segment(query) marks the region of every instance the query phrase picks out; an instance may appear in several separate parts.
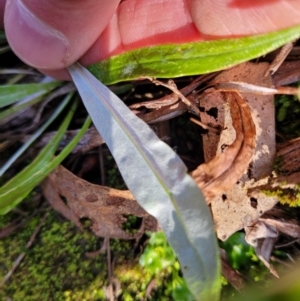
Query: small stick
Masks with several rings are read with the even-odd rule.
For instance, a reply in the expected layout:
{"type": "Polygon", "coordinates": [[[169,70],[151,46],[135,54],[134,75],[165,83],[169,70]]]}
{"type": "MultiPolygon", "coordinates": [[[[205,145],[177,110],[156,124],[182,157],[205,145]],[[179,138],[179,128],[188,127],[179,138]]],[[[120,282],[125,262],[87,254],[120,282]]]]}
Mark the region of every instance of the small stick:
{"type": "MultiPolygon", "coordinates": [[[[172,94],[163,97],[159,99],[147,101],[140,102],[129,106],[131,109],[136,109],[141,107],[144,106],[147,108],[152,109],[160,108],[160,107],[172,105],[178,101],[178,95],[173,92],[172,94]]],[[[191,83],[180,90],[181,93],[185,96],[189,95],[193,91],[200,85],[210,80],[214,77],[215,77],[218,72],[214,72],[216,73],[205,74],[207,75],[202,75],[198,77],[191,83]]]]}
{"type": "Polygon", "coordinates": [[[90,258],[92,258],[105,252],[107,248],[107,240],[110,238],[105,237],[103,241],[102,246],[98,250],[90,252],[86,252],[85,255],[90,258]]]}
{"type": "Polygon", "coordinates": [[[112,267],[111,253],[110,246],[110,239],[109,237],[105,237],[104,243],[106,244],[107,260],[108,272],[108,276],[109,284],[107,288],[108,290],[109,299],[110,301],[114,301],[114,296],[113,287],[112,278],[113,274],[112,267]]]}
{"type": "Polygon", "coordinates": [[[103,147],[101,144],[99,147],[99,158],[100,168],[101,184],[102,185],[104,186],[105,184],[105,171],[104,164],[103,151],[103,147]]]}
{"type": "Polygon", "coordinates": [[[144,77],[146,78],[153,82],[154,84],[163,86],[169,89],[181,99],[184,104],[189,108],[192,113],[198,116],[200,116],[200,111],[196,105],[194,104],[189,100],[179,91],[174,82],[175,81],[169,80],[167,84],[160,81],[154,78],[150,77],[144,77]]]}
{"type": "Polygon", "coordinates": [[[202,127],[202,128],[206,130],[210,130],[218,134],[220,134],[220,131],[217,129],[213,127],[207,125],[196,119],[192,117],[189,119],[196,124],[202,127]]]}
{"type": "MultiPolygon", "coordinates": [[[[2,287],[8,280],[14,272],[21,262],[25,256],[25,252],[22,252],[15,261],[11,269],[10,270],[4,277],[0,283],[0,287],[2,287]]],[[[41,221],[31,236],[25,247],[27,249],[29,249],[32,245],[36,237],[44,223],[49,213],[48,211],[47,211],[41,220],[41,221]]]]}
{"type": "Polygon", "coordinates": [[[235,82],[231,81],[233,82],[219,83],[218,83],[214,85],[217,90],[225,92],[229,91],[230,92],[243,92],[248,93],[246,92],[262,95],[273,95],[277,94],[294,95],[299,95],[300,91],[298,88],[290,87],[279,87],[273,88],[255,85],[254,84],[250,84],[243,82],[235,82]]]}
{"type": "Polygon", "coordinates": [[[292,49],[294,45],[295,41],[293,41],[286,44],[281,48],[279,52],[274,59],[267,69],[264,75],[265,77],[269,74],[273,75],[278,69],[282,64],[292,49]]]}

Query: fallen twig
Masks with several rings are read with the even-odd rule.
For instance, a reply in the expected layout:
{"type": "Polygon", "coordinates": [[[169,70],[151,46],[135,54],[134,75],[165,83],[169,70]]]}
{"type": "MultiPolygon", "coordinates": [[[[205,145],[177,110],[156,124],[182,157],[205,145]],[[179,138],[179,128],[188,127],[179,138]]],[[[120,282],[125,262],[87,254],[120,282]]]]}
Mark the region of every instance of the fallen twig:
{"type": "Polygon", "coordinates": [[[269,72],[272,76],[275,73],[282,64],[292,49],[294,45],[294,41],[286,44],[282,47],[278,53],[275,58],[272,62],[269,67],[266,71],[264,75],[264,76],[268,76],[269,72]]]}

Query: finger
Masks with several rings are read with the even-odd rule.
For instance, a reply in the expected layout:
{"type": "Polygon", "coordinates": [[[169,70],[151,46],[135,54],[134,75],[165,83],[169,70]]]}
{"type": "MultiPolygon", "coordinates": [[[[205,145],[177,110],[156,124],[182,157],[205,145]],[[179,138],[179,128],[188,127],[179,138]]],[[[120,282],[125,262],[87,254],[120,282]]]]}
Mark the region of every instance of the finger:
{"type": "Polygon", "coordinates": [[[288,27],[295,25],[300,24],[300,4],[299,0],[201,0],[190,0],[190,12],[194,22],[200,32],[208,38],[216,38],[232,36],[241,36],[265,33],[288,27]]]}
{"type": "Polygon", "coordinates": [[[136,48],[167,43],[180,43],[214,38],[222,38],[264,33],[295,25],[300,23],[300,7],[299,0],[177,0],[127,0],[121,3],[116,13],[107,27],[98,39],[81,60],[83,64],[87,65],[117,54],[136,48]]]}
{"type": "Polygon", "coordinates": [[[28,64],[36,68],[57,69],[63,68],[71,64],[79,58],[95,41],[103,30],[107,25],[118,5],[119,0],[7,0],[4,21],[7,38],[14,52],[24,61],[28,64]]]}
{"type": "Polygon", "coordinates": [[[122,52],[137,48],[153,45],[172,43],[179,43],[200,40],[201,36],[194,24],[190,14],[187,0],[126,0],[120,4],[116,13],[107,27],[96,42],[88,52],[82,59],[83,64],[89,64],[122,52]]]}

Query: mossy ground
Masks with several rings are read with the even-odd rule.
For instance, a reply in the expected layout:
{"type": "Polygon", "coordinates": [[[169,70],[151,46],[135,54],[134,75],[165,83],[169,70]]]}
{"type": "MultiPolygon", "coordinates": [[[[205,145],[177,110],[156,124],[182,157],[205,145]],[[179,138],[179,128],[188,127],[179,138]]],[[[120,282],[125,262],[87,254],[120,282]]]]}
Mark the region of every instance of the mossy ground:
{"type": "Polygon", "coordinates": [[[105,257],[87,258],[84,253],[99,248],[99,239],[89,232],[85,231],[81,233],[71,222],[64,221],[52,210],[48,216],[41,230],[32,247],[28,250],[25,249],[25,245],[39,223],[42,216],[37,216],[31,219],[24,227],[8,237],[4,239],[0,240],[0,255],[1,279],[11,268],[14,261],[20,253],[25,252],[25,257],[8,282],[0,291],[0,300],[4,300],[8,297],[15,301],[54,300],[103,300],[104,296],[103,287],[106,283],[107,268],[106,264],[105,257]]]}
{"type": "MultiPolygon", "coordinates": [[[[24,247],[40,222],[44,212],[40,212],[21,228],[9,236],[0,240],[0,280],[11,268],[15,260],[24,251],[26,255],[23,260],[12,275],[9,280],[0,290],[0,300],[10,299],[16,301],[93,301],[107,300],[105,290],[108,285],[108,272],[106,251],[92,258],[88,257],[85,253],[99,250],[104,240],[97,237],[88,230],[81,231],[70,222],[65,220],[54,210],[50,210],[46,219],[30,250],[24,247]]],[[[110,246],[113,259],[113,275],[118,281],[120,286],[119,293],[119,300],[131,301],[145,299],[147,286],[155,278],[155,288],[152,292],[153,300],[173,300],[172,295],[174,286],[179,292],[183,283],[179,273],[179,265],[174,255],[170,256],[170,250],[163,249],[159,243],[154,246],[162,257],[168,256],[167,265],[156,270],[144,268],[138,262],[140,254],[135,253],[134,242],[111,239],[110,246]]],[[[0,217],[0,228],[6,225],[13,218],[14,213],[0,217]]]]}

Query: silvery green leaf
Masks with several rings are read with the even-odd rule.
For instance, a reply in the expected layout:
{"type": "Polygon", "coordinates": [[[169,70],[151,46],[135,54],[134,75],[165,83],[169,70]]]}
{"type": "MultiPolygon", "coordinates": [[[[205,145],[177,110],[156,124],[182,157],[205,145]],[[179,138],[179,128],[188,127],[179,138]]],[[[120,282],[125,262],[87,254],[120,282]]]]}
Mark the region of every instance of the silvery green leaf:
{"type": "Polygon", "coordinates": [[[106,142],[114,158],[127,185],[141,206],[158,220],[166,235],[170,244],[176,253],[181,264],[183,274],[191,291],[197,300],[213,301],[219,299],[220,283],[219,279],[220,273],[219,255],[212,218],[204,198],[193,179],[187,173],[186,166],[171,148],[159,139],[151,129],[144,122],[134,115],[120,99],[79,64],[69,67],[70,74],[97,129],[106,142]]]}

